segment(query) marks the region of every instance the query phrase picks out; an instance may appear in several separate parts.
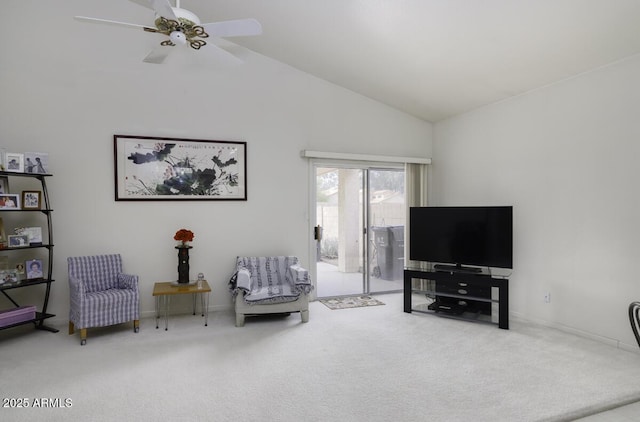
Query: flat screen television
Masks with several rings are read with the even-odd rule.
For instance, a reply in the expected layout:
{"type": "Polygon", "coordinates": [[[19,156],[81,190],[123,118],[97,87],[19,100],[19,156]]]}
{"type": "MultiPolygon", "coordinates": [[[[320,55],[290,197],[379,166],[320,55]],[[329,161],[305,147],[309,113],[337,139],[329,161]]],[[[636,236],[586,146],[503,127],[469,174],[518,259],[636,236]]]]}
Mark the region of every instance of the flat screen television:
{"type": "Polygon", "coordinates": [[[410,229],[409,254],[410,260],[449,264],[440,266],[447,269],[474,270],[464,265],[513,269],[512,255],[513,233],[513,211],[511,206],[471,206],[469,207],[410,207],[410,229]]]}

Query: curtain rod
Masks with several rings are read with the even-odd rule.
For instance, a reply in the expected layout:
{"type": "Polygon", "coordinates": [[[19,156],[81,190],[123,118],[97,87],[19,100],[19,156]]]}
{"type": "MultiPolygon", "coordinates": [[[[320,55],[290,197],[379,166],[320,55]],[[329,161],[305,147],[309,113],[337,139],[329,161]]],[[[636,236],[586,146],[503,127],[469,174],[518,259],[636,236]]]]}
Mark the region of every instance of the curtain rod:
{"type": "Polygon", "coordinates": [[[431,164],[431,158],[406,157],[394,156],[385,156],[361,154],[345,153],[338,153],[317,151],[303,150],[300,155],[304,158],[338,159],[343,160],[364,161],[387,162],[417,164],[431,164]]]}

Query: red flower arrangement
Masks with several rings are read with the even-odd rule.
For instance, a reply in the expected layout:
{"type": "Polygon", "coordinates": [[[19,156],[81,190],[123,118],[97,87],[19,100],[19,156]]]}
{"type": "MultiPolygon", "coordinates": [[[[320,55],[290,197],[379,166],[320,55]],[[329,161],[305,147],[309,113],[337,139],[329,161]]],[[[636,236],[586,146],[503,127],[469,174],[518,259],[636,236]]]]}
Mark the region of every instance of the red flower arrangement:
{"type": "Polygon", "coordinates": [[[182,244],[186,244],[186,242],[190,242],[193,241],[194,237],[194,233],[191,231],[187,229],[179,229],[174,236],[174,240],[181,242],[182,244]]]}

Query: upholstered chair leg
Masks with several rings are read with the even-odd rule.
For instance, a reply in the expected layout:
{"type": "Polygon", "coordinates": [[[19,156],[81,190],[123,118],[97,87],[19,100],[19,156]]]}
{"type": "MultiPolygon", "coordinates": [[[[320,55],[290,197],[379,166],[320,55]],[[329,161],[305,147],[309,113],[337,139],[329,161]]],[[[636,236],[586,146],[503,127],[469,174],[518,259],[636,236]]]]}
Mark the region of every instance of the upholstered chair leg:
{"type": "Polygon", "coordinates": [[[303,323],[307,323],[309,320],[309,311],[307,310],[303,310],[299,313],[301,313],[301,319],[303,323]]]}
{"type": "Polygon", "coordinates": [[[137,333],[139,332],[139,320],[134,320],[134,332],[137,333]]]}
{"type": "Polygon", "coordinates": [[[75,328],[73,322],[69,321],[69,330],[68,334],[71,335],[73,335],[75,332],[75,328]]]}
{"type": "Polygon", "coordinates": [[[240,313],[237,313],[236,311],[236,327],[243,327],[245,322],[245,315],[240,313]]]}
{"type": "Polygon", "coordinates": [[[81,329],[80,330],[81,344],[83,347],[86,343],[87,334],[87,330],[86,328],[83,328],[81,329]]]}

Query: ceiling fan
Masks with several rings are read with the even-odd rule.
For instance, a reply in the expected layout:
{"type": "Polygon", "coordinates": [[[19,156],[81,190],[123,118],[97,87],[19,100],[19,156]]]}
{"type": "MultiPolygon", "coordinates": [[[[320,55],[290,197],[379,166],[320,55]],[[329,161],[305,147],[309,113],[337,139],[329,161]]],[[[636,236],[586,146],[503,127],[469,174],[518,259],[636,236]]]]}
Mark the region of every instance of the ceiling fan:
{"type": "Polygon", "coordinates": [[[146,32],[162,34],[168,38],[163,41],[142,60],[145,62],[159,64],[163,63],[172,50],[168,47],[182,46],[189,47],[194,50],[201,50],[209,52],[209,54],[221,53],[237,62],[239,59],[216,44],[203,40],[209,38],[222,38],[238,36],[247,36],[260,35],[262,31],[261,23],[252,18],[225,21],[201,24],[199,18],[193,13],[180,7],[180,0],[176,0],[176,6],[172,7],[168,0],[129,0],[155,11],[155,17],[154,26],[149,26],[81,16],[74,16],[76,20],[87,22],[105,24],[140,29],[146,32]]]}

